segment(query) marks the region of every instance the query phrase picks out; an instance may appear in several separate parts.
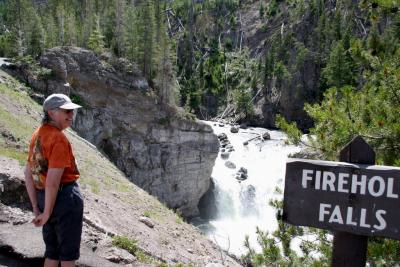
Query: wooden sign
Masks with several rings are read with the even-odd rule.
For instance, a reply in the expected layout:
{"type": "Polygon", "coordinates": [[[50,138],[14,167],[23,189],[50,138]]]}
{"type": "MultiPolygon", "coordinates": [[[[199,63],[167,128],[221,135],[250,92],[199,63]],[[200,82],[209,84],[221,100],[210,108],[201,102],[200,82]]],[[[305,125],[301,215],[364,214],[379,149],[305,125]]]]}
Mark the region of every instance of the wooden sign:
{"type": "Polygon", "coordinates": [[[336,231],[340,231],[369,236],[382,236],[400,240],[400,168],[374,165],[355,164],[340,162],[296,159],[289,159],[286,166],[284,197],[283,220],[295,225],[309,226],[336,231]]]}

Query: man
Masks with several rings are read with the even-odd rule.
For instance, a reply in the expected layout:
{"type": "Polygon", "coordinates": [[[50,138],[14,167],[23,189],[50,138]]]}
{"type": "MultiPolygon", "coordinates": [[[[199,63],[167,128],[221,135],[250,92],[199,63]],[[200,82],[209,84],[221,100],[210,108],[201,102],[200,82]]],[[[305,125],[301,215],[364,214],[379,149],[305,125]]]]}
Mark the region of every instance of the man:
{"type": "Polygon", "coordinates": [[[43,105],[44,114],[42,125],[33,133],[30,143],[28,161],[25,168],[25,176],[26,186],[35,217],[31,222],[37,227],[42,226],[43,238],[46,246],[44,267],[57,267],[60,261],[62,267],[75,266],[75,261],[79,258],[83,216],[83,199],[76,181],[79,177],[79,172],[77,168],[71,145],[62,131],[71,126],[74,114],[74,110],[81,107],[71,101],[69,97],[63,94],[52,94],[46,98],[43,105]]]}

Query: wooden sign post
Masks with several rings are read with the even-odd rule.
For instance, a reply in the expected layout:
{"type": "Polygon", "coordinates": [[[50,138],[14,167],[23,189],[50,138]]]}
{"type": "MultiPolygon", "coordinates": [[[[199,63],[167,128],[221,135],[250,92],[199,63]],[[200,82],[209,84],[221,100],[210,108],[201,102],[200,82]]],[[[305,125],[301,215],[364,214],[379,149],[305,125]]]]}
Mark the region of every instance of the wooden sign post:
{"type": "MultiPolygon", "coordinates": [[[[366,256],[368,241],[368,236],[358,235],[339,231],[334,234],[332,260],[332,267],[364,267],[366,263],[366,256]]],[[[352,140],[349,144],[342,149],[340,153],[339,160],[343,162],[374,165],[375,163],[375,153],[371,147],[359,136],[352,140]]]]}
{"type": "Polygon", "coordinates": [[[367,143],[360,137],[355,137],[340,153],[340,162],[297,159],[289,159],[286,166],[285,186],[284,195],[283,220],[294,225],[308,226],[331,230],[334,234],[332,261],[332,266],[365,266],[368,236],[381,236],[400,240],[400,217],[397,212],[400,205],[400,168],[396,167],[375,165],[375,153],[367,143]]]}

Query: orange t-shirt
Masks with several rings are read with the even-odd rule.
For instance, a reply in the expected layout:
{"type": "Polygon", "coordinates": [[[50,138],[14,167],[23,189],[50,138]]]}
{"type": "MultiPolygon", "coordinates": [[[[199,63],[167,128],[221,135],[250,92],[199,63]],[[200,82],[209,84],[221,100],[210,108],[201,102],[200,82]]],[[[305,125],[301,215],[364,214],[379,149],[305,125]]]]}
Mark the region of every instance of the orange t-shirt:
{"type": "Polygon", "coordinates": [[[44,189],[48,168],[65,168],[60,181],[61,184],[73,182],[79,178],[79,172],[77,168],[71,145],[64,133],[56,127],[49,124],[44,124],[36,130],[33,134],[30,142],[28,160],[31,170],[35,187],[38,189],[44,189]]]}

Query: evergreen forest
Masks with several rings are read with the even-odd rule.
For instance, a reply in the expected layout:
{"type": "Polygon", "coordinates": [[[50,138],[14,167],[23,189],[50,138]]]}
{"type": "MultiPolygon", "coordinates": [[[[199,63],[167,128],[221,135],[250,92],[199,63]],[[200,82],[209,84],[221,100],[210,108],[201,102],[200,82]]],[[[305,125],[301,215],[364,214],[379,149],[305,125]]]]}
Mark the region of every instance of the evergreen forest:
{"type": "MultiPolygon", "coordinates": [[[[45,49],[60,46],[77,46],[92,50],[99,55],[105,53],[124,58],[138,67],[162,102],[172,105],[177,105],[201,119],[223,118],[233,122],[266,127],[276,127],[287,131],[291,143],[304,143],[318,159],[336,160],[340,149],[357,135],[361,136],[375,149],[377,164],[400,166],[400,52],[400,0],[155,0],[1,0],[0,5],[0,56],[31,63],[38,59],[45,49]],[[310,137],[306,143],[302,137],[305,132],[310,137]]],[[[262,252],[257,252],[249,246],[244,259],[252,266],[272,265],[277,266],[328,266],[331,260],[331,237],[326,231],[294,226],[279,222],[279,229],[273,233],[258,232],[262,252]],[[313,235],[317,240],[301,242],[301,256],[290,248],[292,238],[313,235]]],[[[400,264],[400,242],[391,239],[369,238],[367,261],[370,266],[394,266],[400,264]]],[[[278,209],[282,208],[281,201],[270,201],[278,209]]]]}

